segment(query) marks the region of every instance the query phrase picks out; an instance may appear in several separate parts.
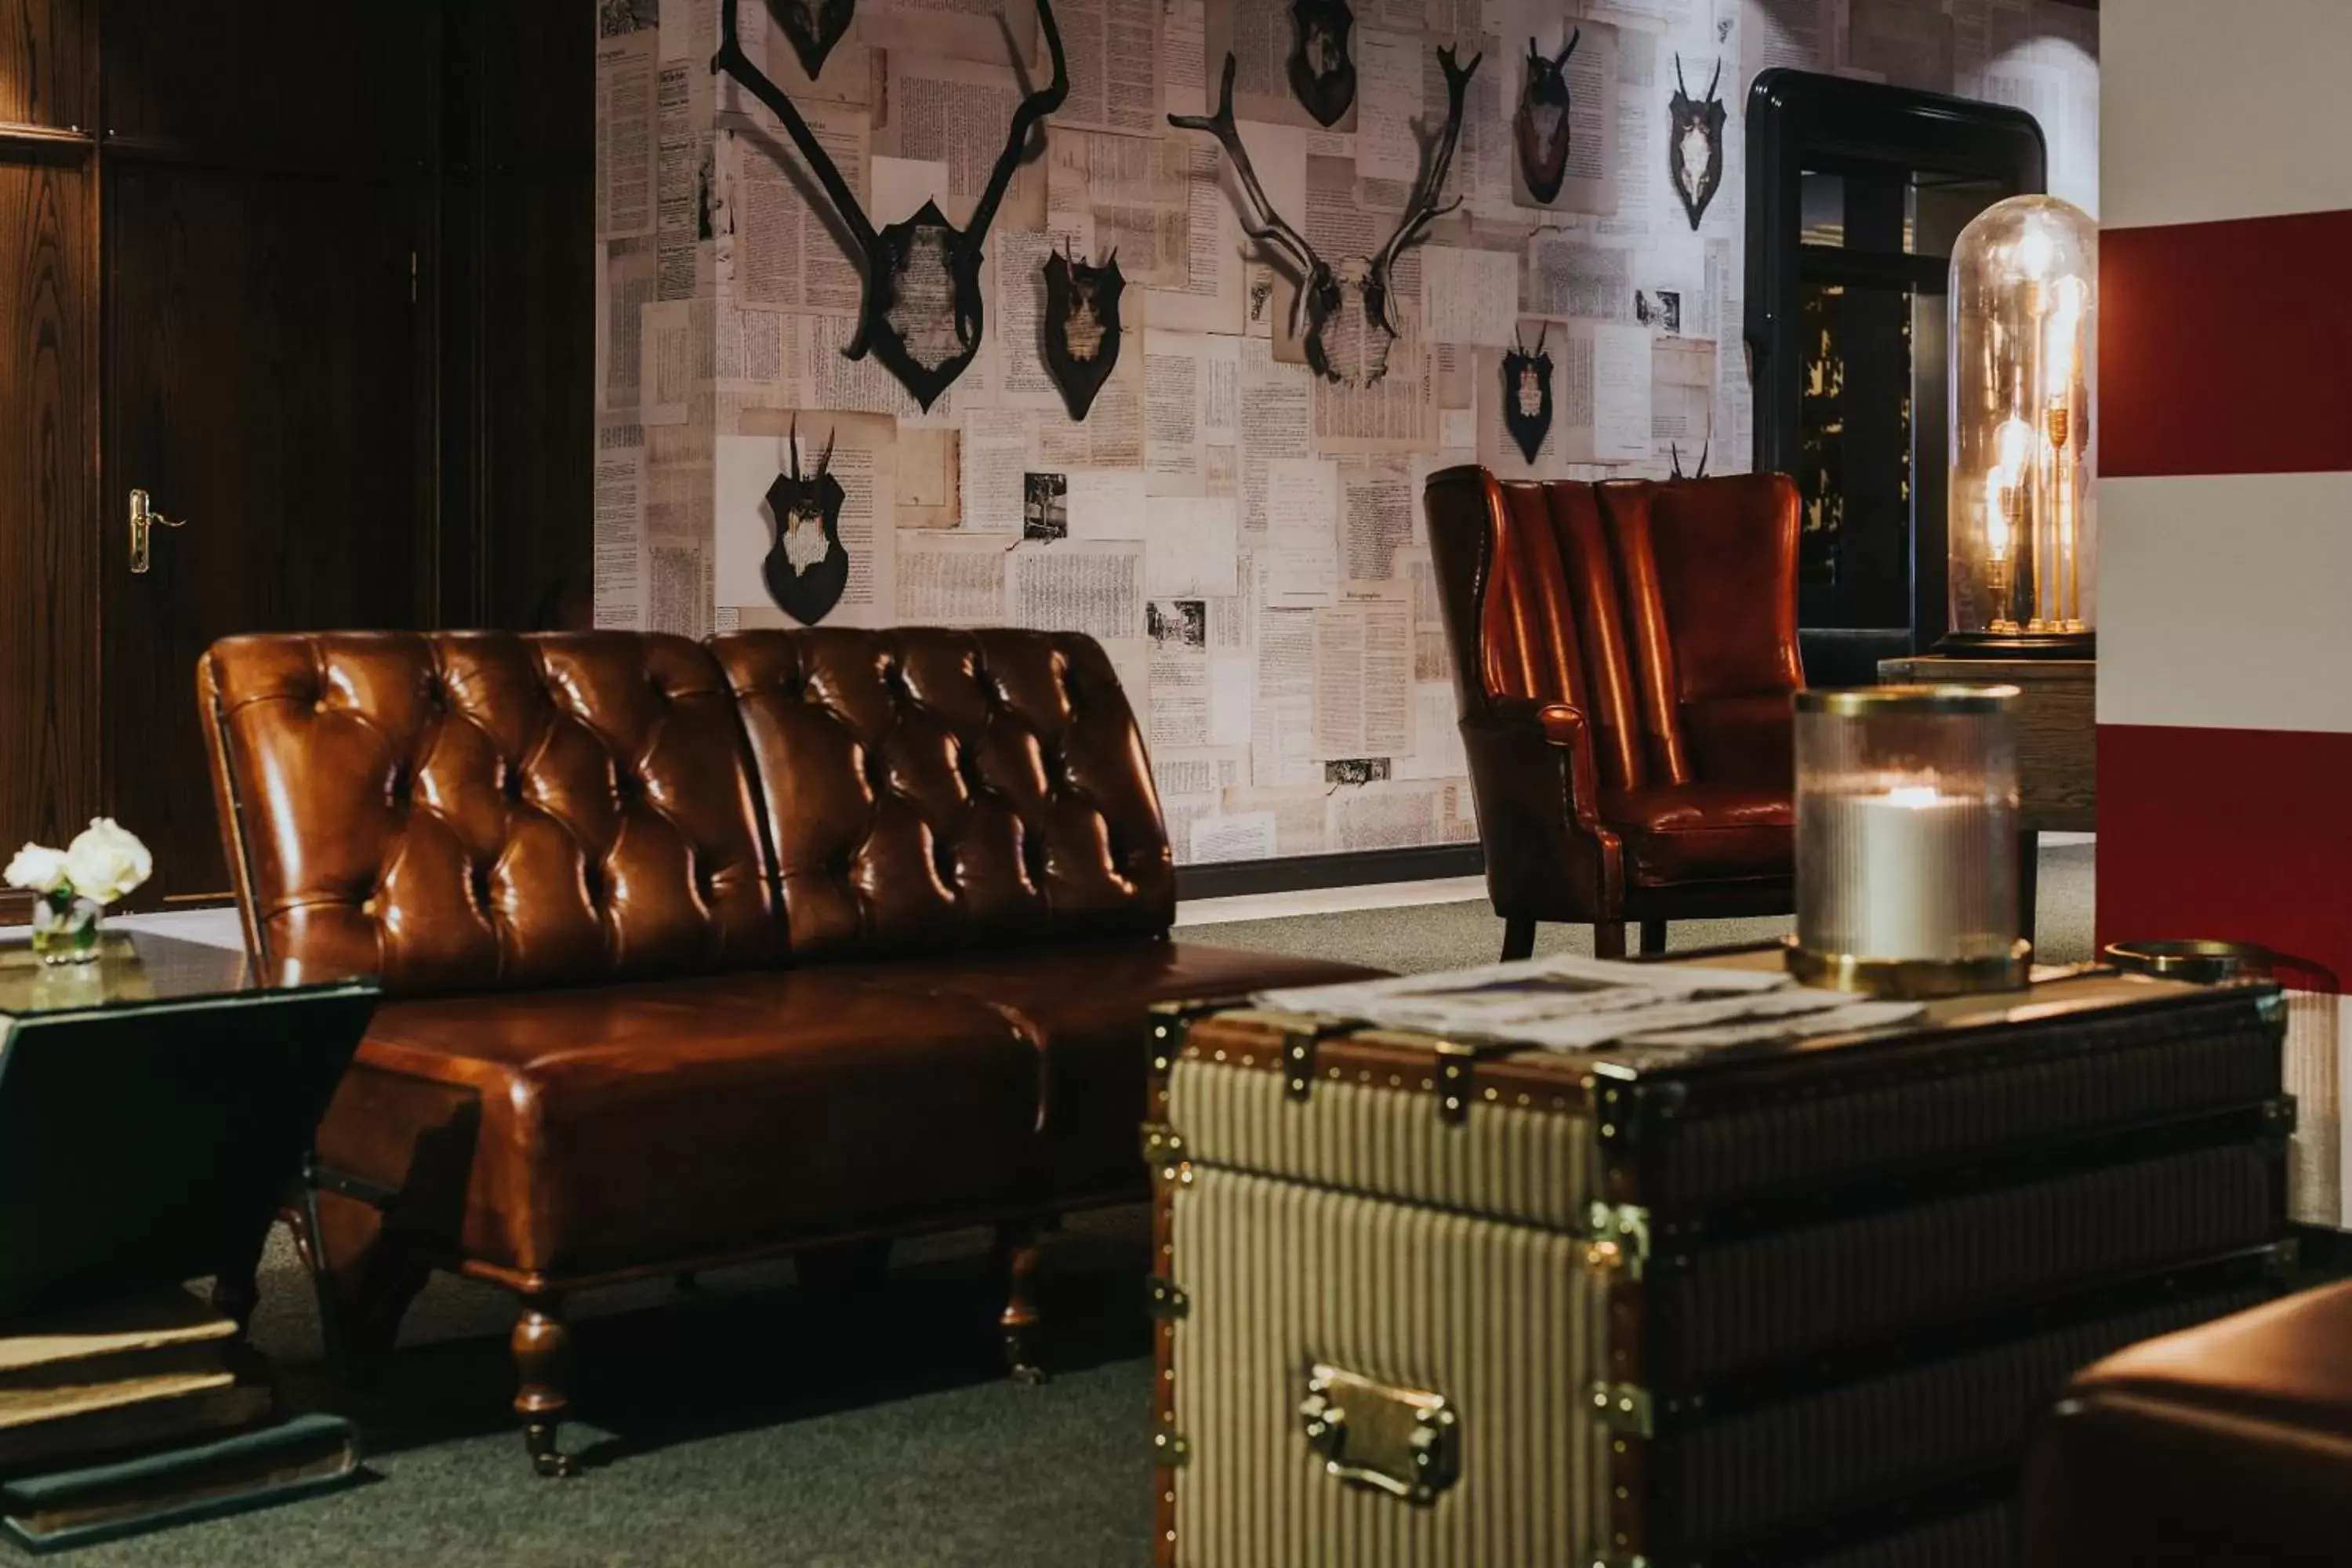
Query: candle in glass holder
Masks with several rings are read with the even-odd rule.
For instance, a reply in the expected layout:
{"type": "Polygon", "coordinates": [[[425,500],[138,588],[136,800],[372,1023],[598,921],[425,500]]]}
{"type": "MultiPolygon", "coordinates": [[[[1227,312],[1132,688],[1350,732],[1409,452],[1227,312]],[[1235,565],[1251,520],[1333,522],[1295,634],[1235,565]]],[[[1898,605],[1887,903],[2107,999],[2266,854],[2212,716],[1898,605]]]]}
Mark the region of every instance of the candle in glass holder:
{"type": "Polygon", "coordinates": [[[1993,888],[1986,872],[1992,867],[1999,814],[1979,797],[1941,794],[1931,784],[1899,786],[1878,793],[1829,795],[1809,803],[1804,823],[1810,853],[1800,859],[1822,882],[1807,913],[1839,952],[1871,960],[1955,962],[1976,954],[1984,933],[2010,929],[2013,919],[1991,907],[1991,900],[2010,889],[1993,888]]]}
{"type": "Polygon", "coordinates": [[[1996,989],[2021,983],[2029,949],[2019,938],[2015,855],[2018,842],[2013,688],[1893,688],[1800,691],[1796,700],[1796,930],[1790,969],[1809,983],[1906,996],[1996,989]]]}

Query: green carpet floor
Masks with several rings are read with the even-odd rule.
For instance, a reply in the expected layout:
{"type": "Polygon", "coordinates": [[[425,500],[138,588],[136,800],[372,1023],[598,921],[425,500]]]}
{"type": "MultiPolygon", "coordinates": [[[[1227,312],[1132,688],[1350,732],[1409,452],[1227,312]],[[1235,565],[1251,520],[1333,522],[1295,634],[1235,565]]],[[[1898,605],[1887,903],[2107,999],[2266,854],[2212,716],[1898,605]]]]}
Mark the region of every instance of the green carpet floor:
{"type": "MultiPolygon", "coordinates": [[[[1001,1376],[983,1235],[960,1234],[907,1244],[882,1295],[846,1312],[821,1310],[793,1289],[786,1264],[713,1274],[693,1296],[663,1283],[604,1291],[578,1306],[574,1394],[583,1422],[565,1428],[569,1446],[588,1451],[588,1473],[561,1483],[531,1475],[509,1409],[510,1299],[487,1287],[438,1278],[411,1310],[391,1374],[372,1395],[355,1396],[323,1377],[310,1290],[281,1235],[268,1259],[254,1337],[280,1364],[292,1405],[336,1408],[357,1418],[368,1441],[371,1482],[341,1494],[82,1551],[63,1560],[80,1565],[513,1565],[764,1564],[886,1568],[1139,1568],[1150,1559],[1151,1472],[1145,1441],[1150,1372],[1139,1290],[1149,1255],[1147,1215],[1134,1207],[1075,1217],[1049,1248],[1041,1289],[1057,1375],[1043,1387],[1018,1387],[1001,1376]]],[[[1185,928],[1183,940],[1327,954],[1406,971],[1491,960],[1500,926],[1481,902],[1185,928]]],[[[2089,848],[2044,852],[2042,939],[2051,959],[2084,957],[2089,941],[2089,848]]],[[[1784,921],[1677,926],[1677,948],[1779,932],[1784,921]]],[[[1571,933],[1551,930],[1539,952],[1568,945],[1571,933]]]]}

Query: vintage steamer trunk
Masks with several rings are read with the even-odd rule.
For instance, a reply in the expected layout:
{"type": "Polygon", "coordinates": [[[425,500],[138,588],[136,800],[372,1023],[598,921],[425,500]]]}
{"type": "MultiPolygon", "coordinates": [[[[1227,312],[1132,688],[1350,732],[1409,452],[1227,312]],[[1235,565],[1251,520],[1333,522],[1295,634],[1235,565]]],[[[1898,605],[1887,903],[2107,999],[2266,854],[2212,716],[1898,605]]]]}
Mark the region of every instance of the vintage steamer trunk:
{"type": "Polygon", "coordinates": [[[2029,1422],[2076,1367],[2116,1346],[2267,1300],[2291,1259],[2283,1183],[2293,1103],[2281,1093],[2282,999],[2267,985],[2210,990],[2092,970],[2047,978],[2024,995],[1946,1000],[1902,1029],[1761,1047],[1562,1052],[1477,1046],[1234,1005],[1161,1008],[1152,1021],[1156,1113],[1145,1134],[1156,1182],[1158,1560],[1187,1568],[1493,1568],[1823,1563],[1843,1568],[1979,1568],[2009,1556],[2014,1479],[2029,1422]]]}

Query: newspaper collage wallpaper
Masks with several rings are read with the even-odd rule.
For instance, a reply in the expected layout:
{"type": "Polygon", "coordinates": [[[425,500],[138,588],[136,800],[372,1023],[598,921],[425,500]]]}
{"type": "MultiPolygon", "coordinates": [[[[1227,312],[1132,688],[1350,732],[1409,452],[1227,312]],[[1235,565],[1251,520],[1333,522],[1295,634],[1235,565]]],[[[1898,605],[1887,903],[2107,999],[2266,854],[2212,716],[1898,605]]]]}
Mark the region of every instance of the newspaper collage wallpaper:
{"type": "Polygon", "coordinates": [[[1476,834],[1418,494],[1428,472],[1475,460],[1507,476],[1605,478],[1747,467],[1751,401],[1741,337],[1745,89],[1773,65],[1837,71],[2026,106],[2048,132],[2053,190],[2096,210],[2096,14],[2054,0],[1048,0],[1067,88],[1017,164],[1006,154],[1016,110],[1054,75],[1040,0],[739,0],[734,43],[802,123],[793,128],[733,73],[714,74],[722,0],[590,0],[598,34],[596,624],[690,633],[762,625],[1010,625],[1089,632],[1109,650],[1142,725],[1180,863],[1470,842],[1476,834]],[[974,289],[937,265],[898,271],[887,312],[870,310],[866,241],[955,235],[959,225],[982,247],[974,289]],[[874,320],[953,381],[924,405],[871,347],[874,320]],[[1438,215],[1415,205],[1459,88],[1462,110],[1438,215]],[[1217,111],[1230,54],[1233,139],[1249,161],[1246,182],[1214,131],[1170,123],[1217,111]],[[1328,263],[1333,291],[1300,306],[1300,252],[1328,263]]]}

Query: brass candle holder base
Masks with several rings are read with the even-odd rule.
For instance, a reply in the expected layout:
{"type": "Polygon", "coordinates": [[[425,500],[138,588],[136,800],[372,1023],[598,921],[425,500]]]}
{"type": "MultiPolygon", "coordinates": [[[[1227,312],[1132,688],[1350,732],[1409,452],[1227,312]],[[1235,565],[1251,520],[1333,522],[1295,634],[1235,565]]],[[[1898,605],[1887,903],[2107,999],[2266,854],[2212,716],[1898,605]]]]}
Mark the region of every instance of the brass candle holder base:
{"type": "Polygon", "coordinates": [[[1955,961],[1869,959],[1849,954],[1822,952],[1801,947],[1790,937],[1784,954],[1787,969],[1802,984],[1885,998],[1913,1000],[2023,989],[2030,982],[2032,952],[2032,942],[2020,938],[2004,957],[1955,961]]]}

